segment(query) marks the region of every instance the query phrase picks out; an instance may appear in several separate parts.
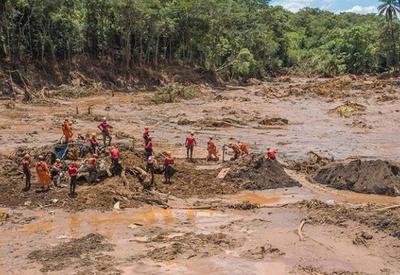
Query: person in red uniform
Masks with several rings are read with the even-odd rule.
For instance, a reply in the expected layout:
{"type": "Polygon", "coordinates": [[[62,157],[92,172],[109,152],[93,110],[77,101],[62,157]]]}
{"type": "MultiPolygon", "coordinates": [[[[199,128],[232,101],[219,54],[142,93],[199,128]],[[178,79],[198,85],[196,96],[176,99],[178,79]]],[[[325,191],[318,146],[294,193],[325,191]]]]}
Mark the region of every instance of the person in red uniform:
{"type": "Polygon", "coordinates": [[[196,140],[194,136],[194,132],[190,132],[190,133],[187,137],[185,143],[185,145],[187,149],[187,159],[191,160],[192,162],[193,158],[193,154],[194,146],[196,146],[197,145],[196,140]]]}
{"type": "Polygon", "coordinates": [[[174,173],[174,169],[173,167],[174,163],[174,159],[172,157],[170,152],[169,151],[164,159],[164,171],[165,183],[171,183],[171,179],[174,173]]]}
{"type": "Polygon", "coordinates": [[[115,175],[120,175],[122,171],[122,170],[121,166],[119,162],[121,155],[118,149],[115,144],[113,144],[111,150],[110,148],[110,153],[112,164],[112,173],[115,177],[115,175]]]}
{"type": "Polygon", "coordinates": [[[234,143],[229,143],[229,149],[230,147],[233,151],[234,155],[231,159],[231,160],[235,160],[239,158],[241,154],[241,152],[238,144],[234,143]]]}
{"type": "Polygon", "coordinates": [[[144,142],[144,146],[146,146],[150,138],[150,132],[148,127],[145,127],[144,129],[143,136],[144,142]]]}
{"type": "Polygon", "coordinates": [[[110,147],[112,138],[110,132],[113,128],[107,121],[105,117],[104,116],[102,123],[98,125],[98,127],[102,133],[104,146],[106,147],[107,139],[108,141],[108,147],[109,145],[110,147]]]}
{"type": "Polygon", "coordinates": [[[145,156],[146,160],[151,156],[153,155],[153,145],[152,136],[151,138],[149,135],[148,140],[145,146],[145,156]]]}
{"type": "Polygon", "coordinates": [[[56,159],[55,163],[52,165],[51,172],[51,178],[53,182],[55,187],[61,187],[61,182],[60,184],[61,179],[61,175],[62,167],[61,161],[60,159],[56,159]]]}
{"type": "Polygon", "coordinates": [[[96,135],[97,134],[93,133],[90,138],[89,141],[92,153],[93,154],[98,154],[98,144],[97,140],[96,135]]]}
{"type": "Polygon", "coordinates": [[[97,179],[97,154],[93,154],[87,161],[87,165],[89,174],[88,179],[88,183],[91,184],[95,183],[97,179]]]}
{"type": "Polygon", "coordinates": [[[70,165],[68,167],[68,173],[70,177],[70,191],[69,195],[71,196],[75,196],[76,194],[75,190],[76,190],[77,181],[77,177],[79,170],[78,166],[76,162],[77,161],[72,161],[70,165]]]}
{"type": "Polygon", "coordinates": [[[30,170],[31,158],[29,154],[26,154],[23,159],[22,164],[23,172],[25,180],[25,186],[23,189],[23,191],[29,191],[31,186],[31,172],[30,170]]]}
{"type": "Polygon", "coordinates": [[[274,149],[268,148],[267,151],[266,156],[268,159],[275,160],[277,155],[277,153],[274,149]]]}

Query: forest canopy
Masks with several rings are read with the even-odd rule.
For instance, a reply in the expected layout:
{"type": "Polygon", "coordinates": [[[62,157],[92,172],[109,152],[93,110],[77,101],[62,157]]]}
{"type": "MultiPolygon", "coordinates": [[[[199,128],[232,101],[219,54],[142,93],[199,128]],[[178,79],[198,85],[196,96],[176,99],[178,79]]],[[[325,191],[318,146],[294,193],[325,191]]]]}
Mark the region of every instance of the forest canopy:
{"type": "Polygon", "coordinates": [[[337,14],[317,9],[306,8],[296,13],[270,5],[268,0],[2,0],[0,4],[0,62],[6,62],[15,66],[21,66],[29,62],[58,62],[75,59],[84,56],[95,59],[104,58],[111,58],[114,62],[127,69],[143,65],[156,66],[160,64],[175,63],[200,67],[209,71],[223,73],[231,77],[256,76],[280,72],[296,72],[306,74],[333,75],[343,73],[352,73],[357,74],[390,71],[398,68],[399,25],[396,15],[390,22],[382,15],[360,15],[352,13],[337,14]]]}

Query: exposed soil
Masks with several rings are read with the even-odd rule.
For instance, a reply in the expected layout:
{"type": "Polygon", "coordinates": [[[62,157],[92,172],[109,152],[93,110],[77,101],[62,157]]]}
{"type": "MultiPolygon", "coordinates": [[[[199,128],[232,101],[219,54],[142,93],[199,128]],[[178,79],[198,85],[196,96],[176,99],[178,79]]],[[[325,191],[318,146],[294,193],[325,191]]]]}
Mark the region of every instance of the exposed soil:
{"type": "MultiPolygon", "coordinates": [[[[156,71],[144,67],[133,75],[119,76],[118,70],[104,71],[104,64],[86,72],[71,68],[71,73],[48,83],[40,76],[37,83],[27,83],[32,99],[29,103],[21,102],[25,90],[11,82],[18,99],[3,102],[0,106],[0,208],[0,223],[2,234],[0,241],[0,260],[0,273],[34,274],[38,273],[117,274],[270,274],[275,275],[298,274],[382,274],[398,274],[400,269],[400,208],[383,208],[399,204],[399,198],[357,193],[356,192],[398,195],[398,166],[389,160],[400,161],[398,131],[400,119],[399,99],[400,83],[397,78],[370,76],[344,76],[328,79],[292,77],[278,77],[263,81],[249,80],[247,86],[217,85],[212,76],[173,66],[156,71]],[[62,122],[65,116],[72,118],[74,135],[79,132],[84,135],[96,132],[96,127],[104,115],[114,127],[113,138],[122,152],[123,177],[108,177],[110,162],[107,152],[101,153],[102,172],[106,174],[93,186],[88,186],[84,175],[80,179],[77,198],[68,198],[68,188],[53,188],[48,192],[36,192],[37,181],[32,161],[32,190],[22,193],[23,183],[20,160],[27,151],[34,157],[45,155],[50,162],[50,147],[60,140],[62,122]],[[163,184],[163,175],[157,169],[154,190],[146,191],[143,187],[149,187],[149,177],[146,173],[141,134],[144,126],[150,126],[158,163],[162,163],[165,151],[172,151],[177,171],[170,184],[163,184]],[[249,145],[251,155],[232,162],[206,162],[208,136],[213,136],[221,158],[221,145],[242,140],[249,145]],[[186,160],[185,138],[189,130],[195,131],[197,141],[192,162],[186,160]],[[158,90],[177,81],[182,92],[177,98],[157,97],[158,90]],[[278,161],[267,160],[264,156],[267,147],[277,149],[278,161]],[[308,182],[305,178],[316,174],[328,182],[321,185],[308,182]],[[302,220],[306,221],[303,240],[299,240],[298,227],[302,220]],[[231,168],[224,180],[216,178],[222,168],[231,168]],[[359,161],[347,165],[346,159],[359,161]],[[383,159],[370,162],[363,159],[383,159]]],[[[74,148],[65,162],[77,157],[74,148]]],[[[229,149],[224,160],[232,155],[229,149]]],[[[62,182],[68,185],[68,176],[62,182]]]]}
{"type": "Polygon", "coordinates": [[[242,159],[232,166],[225,179],[232,182],[241,189],[256,190],[272,189],[277,188],[301,186],[298,182],[292,179],[287,175],[282,166],[278,161],[265,158],[263,155],[256,155],[254,154],[242,159]]]}
{"type": "Polygon", "coordinates": [[[308,223],[317,224],[329,224],[342,227],[346,227],[349,221],[354,221],[368,226],[376,230],[384,232],[393,237],[400,239],[400,208],[376,211],[379,207],[372,205],[354,207],[347,205],[332,205],[316,200],[312,200],[310,201],[305,201],[295,204],[302,209],[306,209],[308,213],[305,219],[308,223]]]}
{"type": "Polygon", "coordinates": [[[368,161],[355,160],[347,164],[340,163],[325,167],[320,169],[313,178],[317,183],[328,185],[334,188],[349,190],[362,193],[379,194],[394,196],[400,196],[400,168],[399,164],[392,162],[380,160],[368,161]]]}
{"type": "Polygon", "coordinates": [[[189,259],[195,257],[213,256],[222,253],[226,249],[232,249],[238,245],[238,241],[223,233],[203,234],[188,233],[182,234],[178,234],[178,236],[170,236],[170,233],[162,233],[152,238],[149,242],[157,246],[157,247],[147,252],[146,256],[156,261],[170,261],[178,258],[189,259]]]}
{"type": "Polygon", "coordinates": [[[113,267],[113,257],[103,254],[103,252],[109,252],[114,250],[114,245],[108,243],[102,235],[92,233],[80,238],[63,243],[51,248],[40,250],[35,250],[28,254],[28,259],[39,262],[43,265],[42,272],[56,271],[60,271],[66,268],[84,268],[85,272],[97,273],[100,272],[104,274],[110,273],[116,274],[120,272],[113,267]]]}

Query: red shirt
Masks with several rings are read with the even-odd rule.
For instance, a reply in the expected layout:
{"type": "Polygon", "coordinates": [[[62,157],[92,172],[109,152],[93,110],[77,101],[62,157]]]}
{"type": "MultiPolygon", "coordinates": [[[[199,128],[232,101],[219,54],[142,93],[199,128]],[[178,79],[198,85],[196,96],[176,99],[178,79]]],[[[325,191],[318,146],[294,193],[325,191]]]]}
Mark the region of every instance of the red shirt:
{"type": "Polygon", "coordinates": [[[267,157],[271,159],[275,159],[277,154],[275,150],[269,150],[267,153],[267,157]]]}
{"type": "Polygon", "coordinates": [[[96,137],[93,137],[89,139],[90,144],[92,145],[96,145],[97,144],[97,140],[96,137]]]}
{"type": "Polygon", "coordinates": [[[92,166],[91,167],[95,165],[96,161],[96,158],[92,157],[93,158],[89,158],[87,162],[88,166],[92,166]]]}
{"type": "Polygon", "coordinates": [[[76,165],[72,165],[72,163],[68,168],[68,172],[70,176],[77,176],[78,172],[78,167],[76,165]]]}
{"type": "Polygon", "coordinates": [[[102,131],[104,132],[108,132],[109,130],[113,128],[113,127],[106,122],[101,122],[103,123],[99,124],[98,128],[102,131]]]}
{"type": "Polygon", "coordinates": [[[151,141],[147,142],[147,143],[145,147],[146,149],[151,150],[153,149],[153,145],[152,141],[151,141]]]}
{"type": "Polygon", "coordinates": [[[115,148],[110,150],[110,154],[113,159],[119,159],[120,157],[120,153],[118,149],[115,148]]]}
{"type": "Polygon", "coordinates": [[[196,145],[196,141],[194,136],[190,135],[186,138],[186,146],[192,146],[196,145]]]}
{"type": "Polygon", "coordinates": [[[171,157],[167,157],[169,156],[165,157],[164,161],[164,165],[166,166],[173,165],[174,163],[174,159],[171,157]]]}
{"type": "Polygon", "coordinates": [[[23,160],[22,165],[24,170],[29,170],[30,166],[30,161],[28,160],[23,160]]]}

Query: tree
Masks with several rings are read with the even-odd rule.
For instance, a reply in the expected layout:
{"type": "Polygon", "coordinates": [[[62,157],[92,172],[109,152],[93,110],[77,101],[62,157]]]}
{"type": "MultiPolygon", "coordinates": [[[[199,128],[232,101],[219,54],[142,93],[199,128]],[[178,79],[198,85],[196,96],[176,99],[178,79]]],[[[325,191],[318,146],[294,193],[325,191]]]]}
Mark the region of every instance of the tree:
{"type": "Polygon", "coordinates": [[[397,66],[398,68],[398,64],[399,60],[398,61],[397,46],[396,37],[394,29],[394,20],[397,19],[398,15],[400,12],[400,1],[398,0],[380,0],[382,3],[378,8],[379,15],[384,15],[387,23],[388,25],[387,30],[390,34],[392,46],[392,51],[393,65],[397,66]]]}

